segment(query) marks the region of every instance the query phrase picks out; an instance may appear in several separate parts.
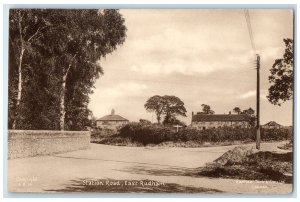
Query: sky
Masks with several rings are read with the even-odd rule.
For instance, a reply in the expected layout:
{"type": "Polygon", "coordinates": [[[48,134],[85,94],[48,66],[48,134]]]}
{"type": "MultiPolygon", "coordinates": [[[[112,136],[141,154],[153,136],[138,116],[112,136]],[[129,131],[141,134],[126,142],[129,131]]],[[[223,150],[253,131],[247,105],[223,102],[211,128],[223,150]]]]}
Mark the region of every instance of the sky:
{"type": "Polygon", "coordinates": [[[256,84],[255,53],[259,54],[261,58],[261,125],[273,120],[282,125],[292,125],[293,104],[290,100],[279,106],[272,105],[266,98],[269,86],[268,77],[274,60],[282,57],[285,48],[283,38],[293,38],[293,11],[286,9],[249,9],[252,30],[256,52],[252,48],[243,9],[136,9],[123,9],[119,11],[125,19],[125,24],[127,28],[127,38],[123,45],[111,54],[100,60],[105,73],[96,82],[94,92],[90,97],[89,107],[97,119],[110,113],[111,109],[115,109],[116,113],[131,121],[137,121],[141,118],[156,122],[155,114],[147,112],[143,106],[149,97],[156,95],[175,95],[183,101],[187,110],[187,117],[177,117],[187,124],[191,124],[191,114],[202,110],[201,104],[209,104],[216,114],[227,114],[235,107],[239,107],[243,110],[251,107],[256,110],[256,84]]]}

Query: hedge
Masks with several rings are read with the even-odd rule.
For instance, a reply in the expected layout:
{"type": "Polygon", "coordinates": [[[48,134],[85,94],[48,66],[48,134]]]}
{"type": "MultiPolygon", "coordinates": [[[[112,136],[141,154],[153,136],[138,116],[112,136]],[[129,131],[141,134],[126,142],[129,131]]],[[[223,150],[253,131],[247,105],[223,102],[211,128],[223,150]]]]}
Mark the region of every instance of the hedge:
{"type": "MultiPolygon", "coordinates": [[[[203,143],[204,142],[210,142],[243,141],[254,141],[256,137],[256,128],[236,128],[226,127],[210,129],[202,130],[198,130],[194,128],[187,127],[182,129],[177,132],[174,128],[166,126],[160,125],[147,124],[139,123],[131,123],[122,127],[119,132],[118,136],[131,139],[132,141],[141,143],[145,145],[150,144],[157,144],[170,141],[175,142],[184,142],[191,141],[203,143]]],[[[291,139],[291,131],[287,129],[261,129],[261,137],[262,141],[277,141],[282,140],[291,139]]]]}

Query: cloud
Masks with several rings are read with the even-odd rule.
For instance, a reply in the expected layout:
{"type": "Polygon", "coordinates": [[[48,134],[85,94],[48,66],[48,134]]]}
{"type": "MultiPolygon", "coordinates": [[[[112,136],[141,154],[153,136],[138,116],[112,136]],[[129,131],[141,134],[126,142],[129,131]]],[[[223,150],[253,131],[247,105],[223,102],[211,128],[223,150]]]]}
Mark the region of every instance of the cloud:
{"type": "Polygon", "coordinates": [[[206,23],[197,28],[197,22],[193,22],[190,24],[181,25],[190,27],[187,30],[182,27],[172,27],[164,28],[158,33],[138,38],[130,43],[127,48],[130,50],[134,50],[135,56],[133,60],[129,62],[131,70],[147,74],[165,74],[178,73],[186,75],[199,74],[206,74],[225,69],[233,69],[248,65],[254,59],[253,54],[247,45],[243,40],[245,40],[242,34],[237,34],[241,30],[231,27],[233,28],[228,32],[223,31],[229,28],[224,25],[220,25],[220,27],[206,23]],[[202,29],[203,26],[207,26],[211,28],[202,29]],[[224,30],[221,32],[217,30],[224,30]]]}
{"type": "MultiPolygon", "coordinates": [[[[153,75],[178,73],[184,75],[201,74],[203,75],[226,69],[233,69],[252,66],[255,59],[252,50],[243,11],[242,9],[230,10],[220,10],[214,11],[207,9],[195,10],[156,10],[149,9],[135,11],[134,16],[132,10],[123,10],[127,19],[137,22],[138,26],[128,23],[128,40],[131,43],[125,43],[126,48],[125,53],[127,57],[123,57],[132,71],[153,75]]],[[[262,10],[249,11],[253,18],[253,31],[258,52],[262,53],[262,60],[276,57],[282,46],[282,38],[292,29],[289,27],[291,23],[286,23],[287,16],[293,17],[288,10],[275,10],[270,11],[262,10]],[[280,34],[280,41],[275,37],[280,34]],[[272,35],[270,38],[270,28],[272,35]],[[286,25],[286,29],[282,28],[286,25]]]]}
{"type": "Polygon", "coordinates": [[[106,98],[112,99],[113,97],[113,99],[124,96],[129,96],[127,97],[138,95],[148,88],[146,84],[142,84],[133,82],[123,82],[125,83],[121,83],[115,86],[111,85],[113,86],[103,89],[96,89],[95,91],[95,95],[103,98],[104,99],[108,99],[106,98]]]}
{"type": "MultiPolygon", "coordinates": [[[[243,9],[190,9],[153,9],[139,10],[121,9],[120,12],[124,15],[126,26],[128,30],[125,43],[105,59],[101,61],[105,71],[105,75],[97,81],[95,93],[91,97],[91,108],[95,115],[104,115],[110,112],[111,108],[115,108],[117,112],[130,120],[137,120],[142,117],[148,116],[143,106],[148,97],[157,94],[171,94],[180,97],[185,103],[187,110],[200,110],[201,103],[210,104],[216,112],[222,113],[231,110],[234,105],[244,108],[255,106],[256,96],[255,86],[256,82],[256,73],[254,69],[255,56],[252,50],[243,9]]],[[[292,108],[277,108],[276,116],[272,115],[274,107],[266,100],[269,70],[276,58],[282,57],[284,49],[283,38],[293,38],[293,15],[287,10],[277,9],[251,9],[250,12],[255,44],[258,51],[261,56],[261,87],[262,121],[272,120],[276,117],[281,118],[286,122],[292,122],[292,108]]]]}
{"type": "Polygon", "coordinates": [[[282,46],[280,47],[272,47],[263,49],[259,54],[263,56],[263,58],[262,59],[266,61],[269,60],[274,60],[278,58],[282,58],[284,51],[284,47],[282,46]]]}
{"type": "Polygon", "coordinates": [[[131,65],[129,69],[133,71],[145,74],[162,74],[169,75],[167,74],[177,73],[185,75],[189,75],[200,74],[204,75],[218,71],[226,69],[237,69],[242,67],[246,67],[250,66],[250,62],[255,59],[252,54],[246,53],[241,53],[233,55],[219,56],[217,60],[214,56],[203,54],[198,55],[200,52],[196,54],[187,54],[185,55],[181,53],[181,56],[174,54],[176,57],[172,58],[166,57],[166,59],[162,60],[154,58],[148,62],[146,58],[143,63],[135,62],[135,64],[131,65]]]}
{"type": "MultiPolygon", "coordinates": [[[[253,97],[257,96],[256,95],[256,91],[255,90],[251,90],[243,94],[237,96],[237,98],[242,99],[247,99],[253,97]]],[[[264,100],[267,100],[266,95],[267,97],[267,93],[268,91],[264,89],[263,88],[260,92],[260,98],[264,100]]]]}
{"type": "Polygon", "coordinates": [[[113,108],[116,109],[120,109],[120,106],[124,105],[124,101],[126,103],[130,103],[137,98],[135,97],[142,96],[144,91],[148,89],[148,87],[146,84],[142,84],[134,82],[123,82],[116,85],[112,84],[103,88],[99,88],[95,89],[94,94],[91,95],[91,101],[89,104],[90,109],[91,109],[96,116],[99,116],[104,114],[108,112],[113,108]]]}
{"type": "Polygon", "coordinates": [[[256,95],[256,91],[252,90],[250,91],[249,91],[245,93],[238,96],[238,98],[242,99],[246,99],[250,97],[252,97],[256,95]]]}
{"type": "Polygon", "coordinates": [[[213,63],[209,64],[193,62],[183,62],[179,60],[176,60],[179,62],[173,61],[168,62],[170,63],[149,63],[141,65],[134,65],[129,68],[133,71],[134,71],[145,74],[157,74],[155,75],[164,74],[166,75],[174,73],[179,73],[185,75],[192,75],[196,73],[205,74],[210,73],[218,69],[220,69],[224,67],[217,64],[213,64],[213,63]]]}

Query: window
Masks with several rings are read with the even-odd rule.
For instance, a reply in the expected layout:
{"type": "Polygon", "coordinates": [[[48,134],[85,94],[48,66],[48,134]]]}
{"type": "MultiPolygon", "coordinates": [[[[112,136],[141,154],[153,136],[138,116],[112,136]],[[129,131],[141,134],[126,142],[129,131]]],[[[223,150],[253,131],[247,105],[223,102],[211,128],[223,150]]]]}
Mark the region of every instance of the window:
{"type": "Polygon", "coordinates": [[[203,130],[207,129],[205,128],[207,127],[203,127],[203,130]]]}

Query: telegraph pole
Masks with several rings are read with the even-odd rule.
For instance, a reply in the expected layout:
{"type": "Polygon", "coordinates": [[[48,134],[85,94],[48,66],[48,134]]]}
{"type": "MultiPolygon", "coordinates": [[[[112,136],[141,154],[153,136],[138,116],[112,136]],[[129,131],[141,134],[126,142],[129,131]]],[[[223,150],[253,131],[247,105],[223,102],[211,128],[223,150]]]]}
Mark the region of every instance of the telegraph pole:
{"type": "Polygon", "coordinates": [[[257,117],[256,134],[256,149],[260,150],[260,138],[261,140],[260,133],[260,58],[259,54],[255,55],[257,56],[256,66],[257,66],[257,97],[256,107],[257,117]]]}

